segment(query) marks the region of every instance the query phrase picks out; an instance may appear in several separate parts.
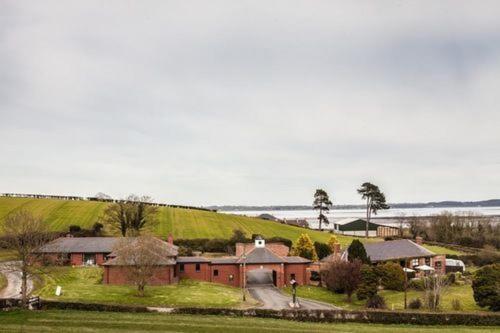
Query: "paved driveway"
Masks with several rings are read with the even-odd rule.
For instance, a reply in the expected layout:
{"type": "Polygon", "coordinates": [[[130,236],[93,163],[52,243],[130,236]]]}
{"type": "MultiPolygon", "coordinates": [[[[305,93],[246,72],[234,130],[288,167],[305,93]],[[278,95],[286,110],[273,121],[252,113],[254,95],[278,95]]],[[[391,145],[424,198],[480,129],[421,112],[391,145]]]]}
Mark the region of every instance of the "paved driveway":
{"type": "MultiPolygon", "coordinates": [[[[282,293],[279,289],[272,285],[249,285],[248,288],[249,293],[257,300],[263,304],[261,308],[278,310],[283,309],[290,309],[289,303],[292,301],[291,295],[286,295],[282,293]]],[[[298,301],[300,305],[300,309],[341,309],[335,306],[324,303],[311,300],[305,299],[299,297],[298,301]]]]}
{"type": "MultiPolygon", "coordinates": [[[[0,262],[0,272],[6,277],[7,281],[7,287],[0,292],[0,298],[20,298],[21,286],[21,271],[14,269],[20,264],[16,262],[0,262]]],[[[28,279],[28,294],[33,288],[33,283],[31,279],[28,279]]]]}

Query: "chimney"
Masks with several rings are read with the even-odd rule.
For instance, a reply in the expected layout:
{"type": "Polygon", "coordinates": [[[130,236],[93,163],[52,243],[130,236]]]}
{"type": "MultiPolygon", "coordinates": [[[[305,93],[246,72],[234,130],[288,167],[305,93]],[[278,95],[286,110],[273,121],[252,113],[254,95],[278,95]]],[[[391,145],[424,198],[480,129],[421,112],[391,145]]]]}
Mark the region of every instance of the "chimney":
{"type": "Polygon", "coordinates": [[[174,245],[174,239],[172,234],[170,232],[167,238],[167,242],[172,245],[174,245]]]}
{"type": "Polygon", "coordinates": [[[341,248],[340,243],[335,243],[334,245],[333,252],[334,256],[336,256],[340,255],[341,248]]]}
{"type": "Polygon", "coordinates": [[[423,243],[423,238],[419,236],[418,235],[415,239],[415,241],[418,245],[422,245],[423,243]]]}

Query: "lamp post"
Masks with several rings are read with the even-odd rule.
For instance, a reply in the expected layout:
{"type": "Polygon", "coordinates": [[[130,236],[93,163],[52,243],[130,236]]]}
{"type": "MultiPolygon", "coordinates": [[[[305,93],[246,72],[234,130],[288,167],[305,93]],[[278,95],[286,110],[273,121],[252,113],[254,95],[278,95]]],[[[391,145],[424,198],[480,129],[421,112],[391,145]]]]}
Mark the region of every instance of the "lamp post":
{"type": "Polygon", "coordinates": [[[293,307],[296,307],[297,303],[296,296],[296,289],[297,283],[295,279],[292,279],[290,282],[290,283],[292,287],[292,301],[293,307]]]}
{"type": "Polygon", "coordinates": [[[408,280],[407,273],[408,275],[407,268],[407,259],[405,259],[405,266],[403,270],[404,270],[405,281],[404,290],[404,308],[406,311],[407,307],[407,296],[408,280]]]}

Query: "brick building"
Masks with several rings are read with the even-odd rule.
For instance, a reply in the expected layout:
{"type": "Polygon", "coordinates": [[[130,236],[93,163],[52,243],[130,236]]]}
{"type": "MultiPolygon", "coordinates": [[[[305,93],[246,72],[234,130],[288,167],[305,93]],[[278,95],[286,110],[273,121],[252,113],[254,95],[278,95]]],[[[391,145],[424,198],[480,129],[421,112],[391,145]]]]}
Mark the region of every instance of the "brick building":
{"type": "MultiPolygon", "coordinates": [[[[290,280],[294,279],[300,284],[307,284],[309,280],[309,268],[311,261],[307,259],[295,256],[288,256],[289,248],[281,243],[266,244],[262,238],[258,237],[253,244],[243,243],[236,244],[236,256],[217,258],[178,256],[178,248],[173,244],[173,240],[170,236],[168,242],[161,241],[164,247],[164,251],[158,261],[158,268],[149,284],[158,285],[176,283],[179,278],[188,278],[210,282],[226,284],[236,287],[241,287],[248,284],[273,284],[278,287],[282,287],[288,284],[290,280]]],[[[119,264],[113,253],[113,248],[121,238],[113,237],[89,237],[85,238],[71,237],[63,237],[44,245],[39,251],[48,260],[62,264],[75,265],[102,265],[104,269],[103,284],[127,284],[126,267],[119,264]]]]}

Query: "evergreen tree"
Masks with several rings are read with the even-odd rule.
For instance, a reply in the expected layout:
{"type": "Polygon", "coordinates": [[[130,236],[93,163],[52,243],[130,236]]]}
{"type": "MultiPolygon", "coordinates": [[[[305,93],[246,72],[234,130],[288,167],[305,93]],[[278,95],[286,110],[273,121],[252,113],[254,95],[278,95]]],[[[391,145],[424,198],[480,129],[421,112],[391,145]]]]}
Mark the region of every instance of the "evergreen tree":
{"type": "Polygon", "coordinates": [[[308,234],[303,234],[300,235],[300,236],[297,240],[292,249],[291,254],[295,256],[298,256],[309,259],[313,261],[317,261],[318,257],[315,248],[311,239],[308,234]]]}
{"type": "Polygon", "coordinates": [[[322,189],[317,189],[314,195],[313,209],[318,210],[319,210],[319,230],[322,230],[322,224],[329,224],[329,223],[328,219],[324,213],[325,211],[325,213],[329,212],[330,208],[332,207],[332,203],[326,191],[322,189]]]}
{"type": "Polygon", "coordinates": [[[324,259],[322,258],[326,257],[332,253],[331,249],[330,249],[329,245],[324,243],[315,241],[314,243],[314,247],[318,256],[319,259],[324,259]]]}
{"type": "Polygon", "coordinates": [[[363,265],[361,268],[361,282],[356,292],[358,300],[370,299],[377,294],[379,281],[379,277],[375,266],[369,265],[363,265]]]}
{"type": "Polygon", "coordinates": [[[386,199],[384,193],[381,192],[378,186],[375,185],[365,181],[357,191],[362,195],[362,199],[366,199],[366,239],[369,235],[369,225],[372,212],[375,216],[379,210],[389,209],[391,207],[386,204],[386,199]]]}
{"type": "Polygon", "coordinates": [[[359,240],[355,239],[354,239],[348,248],[348,260],[352,262],[356,259],[359,259],[362,263],[366,264],[370,264],[370,260],[367,255],[366,250],[364,246],[359,240]]]}

